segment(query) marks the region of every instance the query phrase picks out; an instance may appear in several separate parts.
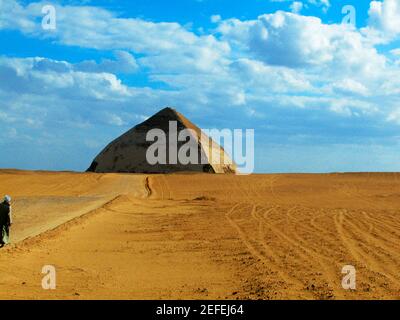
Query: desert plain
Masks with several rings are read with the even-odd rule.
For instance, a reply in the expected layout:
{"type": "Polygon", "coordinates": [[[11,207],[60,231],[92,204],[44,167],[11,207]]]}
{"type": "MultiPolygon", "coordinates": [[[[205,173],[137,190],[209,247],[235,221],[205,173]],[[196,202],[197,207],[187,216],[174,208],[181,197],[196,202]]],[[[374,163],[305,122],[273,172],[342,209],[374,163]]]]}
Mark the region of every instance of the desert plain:
{"type": "Polygon", "coordinates": [[[0,170],[0,195],[9,194],[13,197],[13,224],[11,232],[12,244],[0,250],[0,299],[400,299],[400,173],[273,174],[235,175],[191,174],[110,174],[0,170]],[[56,267],[57,285],[56,290],[43,290],[42,285],[42,268],[45,264],[56,267]],[[342,267],[350,264],[356,269],[356,290],[342,288],[342,267]]]}

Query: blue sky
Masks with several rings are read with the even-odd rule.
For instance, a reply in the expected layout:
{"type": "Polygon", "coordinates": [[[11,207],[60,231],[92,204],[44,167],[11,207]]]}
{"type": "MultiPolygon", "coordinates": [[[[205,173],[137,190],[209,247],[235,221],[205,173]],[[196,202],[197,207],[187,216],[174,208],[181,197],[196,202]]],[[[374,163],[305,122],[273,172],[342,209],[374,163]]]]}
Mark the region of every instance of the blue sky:
{"type": "Polygon", "coordinates": [[[235,1],[231,0],[119,1],[49,1],[43,2],[0,0],[0,156],[0,168],[7,168],[85,171],[93,158],[108,142],[165,106],[173,106],[202,128],[250,128],[255,130],[255,160],[256,172],[400,171],[400,3],[396,0],[362,1],[320,0],[263,0],[235,1]],[[42,29],[43,6],[51,4],[56,8],[56,30],[42,29]],[[342,23],[344,5],[352,5],[355,11],[356,25],[342,23]]]}

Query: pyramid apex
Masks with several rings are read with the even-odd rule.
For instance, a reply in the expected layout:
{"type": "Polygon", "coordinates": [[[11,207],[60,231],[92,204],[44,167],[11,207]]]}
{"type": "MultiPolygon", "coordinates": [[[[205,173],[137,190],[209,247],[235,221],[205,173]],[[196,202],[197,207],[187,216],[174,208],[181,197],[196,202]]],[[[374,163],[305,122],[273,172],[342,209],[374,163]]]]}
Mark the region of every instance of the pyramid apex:
{"type": "Polygon", "coordinates": [[[156,117],[162,116],[170,118],[179,118],[180,116],[180,114],[175,108],[168,106],[160,110],[155,114],[151,117],[156,117]]]}
{"type": "Polygon", "coordinates": [[[171,110],[176,111],[173,107],[169,106],[166,107],[161,110],[171,110]]]}
{"type": "Polygon", "coordinates": [[[177,112],[177,110],[175,108],[168,106],[160,110],[160,112],[167,111],[177,112]]]}

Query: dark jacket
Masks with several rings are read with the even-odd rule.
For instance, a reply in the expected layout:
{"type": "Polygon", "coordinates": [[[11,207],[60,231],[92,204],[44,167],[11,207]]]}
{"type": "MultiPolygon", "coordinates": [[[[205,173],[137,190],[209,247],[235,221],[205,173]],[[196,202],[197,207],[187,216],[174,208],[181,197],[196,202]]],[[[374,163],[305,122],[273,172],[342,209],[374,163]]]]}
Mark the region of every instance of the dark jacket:
{"type": "Polygon", "coordinates": [[[0,226],[7,225],[5,226],[9,226],[12,223],[11,212],[10,204],[6,202],[2,202],[4,203],[0,203],[0,226]]]}

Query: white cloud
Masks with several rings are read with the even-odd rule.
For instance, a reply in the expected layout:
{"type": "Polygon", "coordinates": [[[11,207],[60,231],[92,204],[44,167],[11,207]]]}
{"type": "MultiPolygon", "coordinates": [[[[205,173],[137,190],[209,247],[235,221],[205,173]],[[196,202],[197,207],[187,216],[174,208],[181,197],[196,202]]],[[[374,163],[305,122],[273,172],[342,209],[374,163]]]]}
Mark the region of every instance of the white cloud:
{"type": "Polygon", "coordinates": [[[299,1],[294,1],[290,6],[291,11],[294,13],[300,13],[300,11],[301,11],[303,7],[303,3],[299,1]]]}
{"type": "Polygon", "coordinates": [[[331,84],[331,89],[339,93],[346,95],[350,94],[354,94],[362,96],[369,96],[370,94],[366,86],[359,82],[353,79],[347,78],[345,78],[345,79],[337,81],[331,84]]]}
{"type": "Polygon", "coordinates": [[[86,72],[97,72],[120,73],[134,73],[138,71],[139,67],[137,63],[135,58],[130,53],[123,51],[116,51],[115,53],[117,60],[103,59],[99,64],[92,60],[82,62],[75,65],[74,68],[76,70],[86,72]]]}
{"type": "Polygon", "coordinates": [[[335,70],[340,65],[340,71],[363,73],[372,73],[373,69],[382,68],[385,63],[385,58],[377,53],[376,49],[369,44],[360,33],[345,25],[323,24],[319,18],[298,15],[286,12],[279,11],[273,14],[262,15],[256,20],[241,21],[236,19],[223,20],[218,29],[224,39],[243,50],[247,50],[252,55],[268,64],[285,66],[294,68],[310,66],[335,66],[335,70]]]}
{"type": "Polygon", "coordinates": [[[312,91],[313,89],[312,85],[305,75],[285,67],[281,67],[269,66],[259,61],[247,59],[240,59],[231,63],[231,68],[236,74],[238,78],[243,79],[248,87],[257,88],[268,88],[269,92],[299,92],[312,91]]]}
{"type": "Polygon", "coordinates": [[[398,39],[400,32],[400,3],[396,0],[385,0],[381,1],[371,1],[368,13],[368,25],[360,30],[368,39],[373,45],[380,44],[386,44],[398,39]]]}
{"type": "Polygon", "coordinates": [[[36,28],[36,24],[33,19],[34,15],[16,1],[12,0],[0,0],[0,29],[10,29],[29,30],[33,30],[36,28]]]}
{"type": "Polygon", "coordinates": [[[400,125],[400,108],[397,108],[388,115],[387,120],[390,122],[394,122],[400,125]]]}
{"type": "Polygon", "coordinates": [[[393,36],[400,34],[400,2],[397,0],[385,0],[381,1],[371,1],[370,5],[369,14],[369,26],[376,29],[388,34],[388,35],[393,36]]]}
{"type": "Polygon", "coordinates": [[[390,51],[391,54],[396,56],[400,56],[400,48],[397,48],[390,51]]]}
{"type": "Polygon", "coordinates": [[[307,0],[308,2],[309,3],[314,5],[321,6],[328,8],[331,6],[330,1],[331,0],[307,0]]]}
{"type": "Polygon", "coordinates": [[[103,72],[96,73],[90,72],[75,71],[75,65],[69,63],[64,61],[57,61],[40,57],[30,58],[12,58],[0,57],[0,79],[2,83],[1,89],[19,93],[51,94],[56,89],[58,94],[70,95],[90,99],[100,99],[106,96],[110,98],[117,98],[123,95],[129,95],[128,90],[114,74],[103,72]]]}
{"type": "MultiPolygon", "coordinates": [[[[330,0],[303,0],[308,4],[320,7],[322,7],[325,13],[331,5],[330,2],[330,0]]],[[[295,9],[299,9],[303,8],[303,3],[299,1],[289,0],[271,0],[274,2],[291,2],[290,9],[291,7],[292,11],[297,13],[298,11],[292,10],[295,9]]]]}
{"type": "MultiPolygon", "coordinates": [[[[214,105],[240,106],[261,115],[265,106],[272,104],[296,107],[313,110],[317,106],[333,112],[354,115],[353,109],[376,111],[373,103],[364,103],[356,97],[370,97],[377,88],[384,88],[386,95],[395,94],[393,81],[384,80],[387,75],[386,60],[358,31],[345,26],[323,24],[319,18],[283,12],[263,15],[255,20],[244,20],[232,19],[219,21],[217,36],[209,35],[197,36],[175,23],[152,23],[137,19],[122,19],[103,9],[60,7],[60,16],[67,20],[66,12],[77,12],[75,25],[66,25],[55,35],[60,43],[115,50],[116,60],[105,59],[99,62],[85,61],[73,64],[44,58],[10,59],[2,58],[0,76],[12,80],[3,82],[2,89],[33,94],[53,95],[61,99],[67,99],[71,96],[88,101],[103,101],[126,105],[131,101],[148,104],[176,104],[177,99],[190,107],[214,105]],[[115,74],[137,72],[139,65],[146,67],[150,81],[163,82],[172,89],[167,91],[125,86],[115,74]],[[141,57],[136,61],[130,50],[140,53],[141,57]],[[139,39],[139,34],[147,32],[151,35],[139,39]],[[319,95],[328,95],[323,102],[319,95]],[[126,29],[120,29],[122,25],[130,26],[126,29]]],[[[43,36],[38,30],[24,30],[29,34],[43,36]]],[[[110,117],[114,125],[124,125],[116,117],[110,117]]],[[[25,10],[33,10],[33,5],[25,10]]]]}
{"type": "MultiPolygon", "coordinates": [[[[0,25],[0,29],[17,29],[30,36],[53,39],[63,45],[76,46],[104,50],[112,50],[117,51],[118,64],[123,63],[128,65],[130,72],[136,70],[135,62],[128,52],[132,52],[154,57],[154,63],[158,66],[162,64],[166,67],[175,61],[180,61],[180,65],[194,68],[198,70],[215,69],[216,61],[219,57],[228,53],[230,49],[227,44],[217,40],[211,35],[199,36],[187,30],[178,23],[170,22],[152,22],[137,18],[121,18],[107,10],[96,7],[84,6],[69,6],[55,5],[57,16],[57,29],[51,32],[42,30],[40,20],[43,16],[41,9],[45,2],[32,3],[24,7],[20,5],[14,0],[7,0],[7,6],[4,0],[0,0],[0,8],[5,21],[0,25]],[[124,53],[120,50],[129,51],[124,53]],[[13,23],[14,19],[18,23],[13,23]]],[[[107,68],[111,73],[117,65],[109,61],[104,61],[101,68],[107,68]]],[[[98,69],[93,62],[86,62],[81,66],[89,69],[98,69]]],[[[215,16],[214,20],[219,17],[215,16]]]]}
{"type": "Polygon", "coordinates": [[[93,60],[87,60],[74,64],[70,64],[64,61],[57,61],[43,58],[39,58],[34,61],[35,69],[46,72],[51,71],[62,73],[73,71],[79,71],[89,73],[99,73],[103,72],[108,73],[134,73],[138,71],[139,67],[137,63],[135,58],[129,53],[124,51],[115,51],[116,60],[104,59],[99,63],[93,60]]]}
{"type": "Polygon", "coordinates": [[[230,48],[227,43],[219,41],[212,36],[203,36],[200,44],[197,43],[192,46],[182,46],[176,50],[168,51],[155,55],[149,55],[139,59],[139,63],[147,67],[149,67],[157,73],[181,72],[186,73],[192,72],[209,73],[219,73],[229,62],[228,58],[230,53],[230,48]]]}
{"type": "Polygon", "coordinates": [[[222,20],[221,16],[219,15],[213,15],[210,17],[210,20],[212,23],[216,23],[222,20]]]}
{"type": "MultiPolygon", "coordinates": [[[[93,7],[57,6],[58,28],[55,33],[48,33],[40,29],[40,23],[29,23],[33,18],[41,16],[41,3],[33,3],[23,7],[12,0],[1,2],[5,16],[9,18],[12,7],[19,22],[13,25],[6,18],[2,28],[16,28],[31,36],[40,37],[51,37],[61,44],[115,51],[116,60],[105,59],[99,62],[89,60],[73,64],[41,58],[32,58],[25,61],[14,59],[12,68],[4,62],[1,66],[3,74],[11,77],[15,83],[3,85],[13,90],[32,92],[49,92],[56,87],[59,94],[67,95],[72,89],[77,96],[84,96],[88,99],[114,99],[119,100],[134,96],[138,90],[147,96],[146,90],[125,86],[115,74],[138,72],[139,65],[145,67],[151,80],[163,82],[172,88],[193,94],[201,104],[209,103],[211,98],[219,100],[224,97],[234,105],[243,105],[266,90],[270,93],[289,94],[307,92],[314,95],[323,94],[343,96],[348,94],[368,97],[378,88],[384,88],[386,94],[394,93],[394,82],[387,78],[387,58],[379,53],[362,33],[348,26],[322,23],[319,18],[279,11],[275,13],[263,15],[254,20],[222,19],[217,14],[211,18],[217,24],[218,35],[196,35],[177,23],[157,23],[135,18],[121,18],[107,10],[93,7]],[[137,61],[131,52],[141,54],[137,61]]],[[[329,1],[307,1],[315,5],[330,6],[329,1]]],[[[161,94],[173,96],[175,92],[161,94]]]]}
{"type": "Polygon", "coordinates": [[[115,114],[107,114],[108,122],[109,124],[117,126],[122,126],[126,124],[121,117],[115,114]]]}

